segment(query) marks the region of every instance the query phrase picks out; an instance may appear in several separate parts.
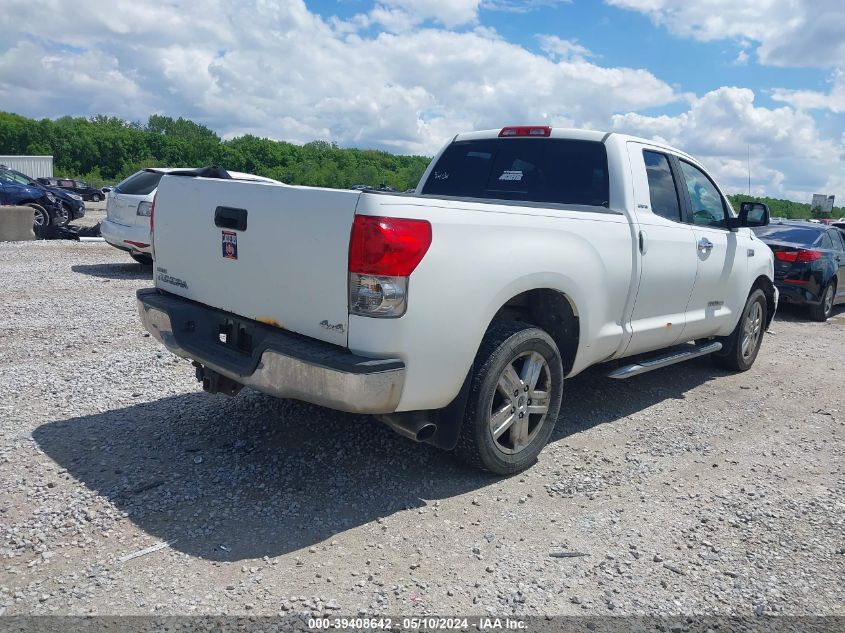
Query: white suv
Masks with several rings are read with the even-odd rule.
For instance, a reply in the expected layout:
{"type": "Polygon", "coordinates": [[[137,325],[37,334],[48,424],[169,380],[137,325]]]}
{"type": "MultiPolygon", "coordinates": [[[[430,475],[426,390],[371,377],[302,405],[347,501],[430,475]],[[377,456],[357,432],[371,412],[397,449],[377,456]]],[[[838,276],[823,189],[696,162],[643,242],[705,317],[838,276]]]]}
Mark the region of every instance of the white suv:
{"type": "MultiPolygon", "coordinates": [[[[107,217],[102,222],[100,228],[101,234],[105,241],[116,248],[128,252],[133,259],[144,265],[152,265],[152,259],[150,241],[150,212],[159,182],[165,174],[186,168],[155,168],[155,170],[142,170],[137,172],[120,182],[107,195],[107,217]]],[[[256,181],[281,184],[272,179],[233,171],[229,173],[233,179],[256,181]]]]}

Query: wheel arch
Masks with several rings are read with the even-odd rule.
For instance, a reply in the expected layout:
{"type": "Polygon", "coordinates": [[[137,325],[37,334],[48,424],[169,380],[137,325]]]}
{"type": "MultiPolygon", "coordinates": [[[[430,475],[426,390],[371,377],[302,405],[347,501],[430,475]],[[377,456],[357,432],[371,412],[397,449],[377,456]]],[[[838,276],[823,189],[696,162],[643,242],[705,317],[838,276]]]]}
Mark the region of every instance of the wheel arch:
{"type": "Polygon", "coordinates": [[[533,324],[547,332],[555,342],[560,352],[565,376],[571,371],[575,363],[581,336],[581,323],[576,305],[569,295],[559,290],[546,287],[540,287],[519,292],[502,303],[487,325],[487,329],[496,321],[519,321],[533,324]]]}
{"type": "Polygon", "coordinates": [[[775,296],[776,292],[773,282],[767,275],[760,275],[755,280],[749,292],[749,296],[753,292],[758,289],[762,290],[766,298],[767,307],[766,326],[767,330],[774,317],[776,310],[775,296]]]}

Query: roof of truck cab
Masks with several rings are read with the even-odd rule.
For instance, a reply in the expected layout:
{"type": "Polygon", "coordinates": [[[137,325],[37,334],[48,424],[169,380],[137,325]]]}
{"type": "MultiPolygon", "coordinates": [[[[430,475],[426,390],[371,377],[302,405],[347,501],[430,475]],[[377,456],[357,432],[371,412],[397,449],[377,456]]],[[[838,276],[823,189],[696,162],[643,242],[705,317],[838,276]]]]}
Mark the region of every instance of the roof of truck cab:
{"type": "MultiPolygon", "coordinates": [[[[533,138],[541,139],[546,138],[558,138],[587,141],[604,142],[610,137],[622,142],[636,142],[664,149],[691,159],[696,160],[687,153],[660,141],[625,134],[617,132],[612,132],[572,128],[552,127],[550,137],[538,136],[533,138]]],[[[483,139],[498,138],[502,128],[497,128],[457,134],[451,142],[483,139]]],[[[510,138],[532,138],[523,136],[510,138]]]]}

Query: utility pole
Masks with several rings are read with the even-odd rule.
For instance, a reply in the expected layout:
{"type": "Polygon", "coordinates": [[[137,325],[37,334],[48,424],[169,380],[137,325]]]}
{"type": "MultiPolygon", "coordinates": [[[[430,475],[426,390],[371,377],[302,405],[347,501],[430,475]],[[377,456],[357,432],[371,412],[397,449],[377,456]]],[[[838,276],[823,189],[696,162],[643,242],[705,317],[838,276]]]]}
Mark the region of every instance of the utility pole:
{"type": "Polygon", "coordinates": [[[751,196],[751,182],[750,159],[750,144],[747,145],[748,153],[747,163],[748,177],[748,195],[751,196]]]}

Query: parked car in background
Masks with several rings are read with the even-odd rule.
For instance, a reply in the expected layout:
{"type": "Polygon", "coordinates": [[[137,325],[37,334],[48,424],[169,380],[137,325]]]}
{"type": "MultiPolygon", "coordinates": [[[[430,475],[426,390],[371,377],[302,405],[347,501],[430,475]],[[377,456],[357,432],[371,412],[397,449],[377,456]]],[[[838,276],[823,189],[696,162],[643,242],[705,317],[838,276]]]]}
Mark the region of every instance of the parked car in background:
{"type": "MultiPolygon", "coordinates": [[[[144,265],[152,265],[150,241],[150,215],[152,204],[159,182],[164,175],[184,168],[158,168],[154,170],[140,170],[114,186],[109,193],[106,205],[106,217],[101,223],[100,228],[101,234],[107,243],[126,252],[136,261],[144,265]]],[[[276,180],[238,172],[229,172],[233,179],[249,180],[280,184],[276,180]]]]}
{"type": "Polygon", "coordinates": [[[50,224],[62,226],[73,220],[84,217],[85,213],[85,207],[81,196],[57,187],[53,187],[43,184],[19,171],[5,167],[0,164],[0,171],[5,171],[9,177],[14,179],[22,185],[39,188],[52,193],[61,205],[62,209],[57,209],[57,213],[51,220],[50,224]]]}
{"type": "Polygon", "coordinates": [[[9,170],[0,169],[0,205],[15,205],[30,206],[34,213],[33,228],[45,227],[51,224],[62,224],[67,222],[64,208],[54,194],[38,186],[31,186],[13,172],[9,170]]]}
{"type": "Polygon", "coordinates": [[[94,202],[98,202],[106,198],[103,190],[90,186],[86,181],[49,177],[51,178],[39,178],[38,181],[46,185],[53,187],[58,187],[81,196],[85,200],[89,200],[94,202]]]}
{"type": "Polygon", "coordinates": [[[782,301],[807,306],[812,320],[823,321],[830,316],[834,305],[845,301],[845,237],[839,228],[808,222],[783,222],[753,229],[761,241],[767,244],[773,252],[775,260],[774,277],[782,301]]]}

